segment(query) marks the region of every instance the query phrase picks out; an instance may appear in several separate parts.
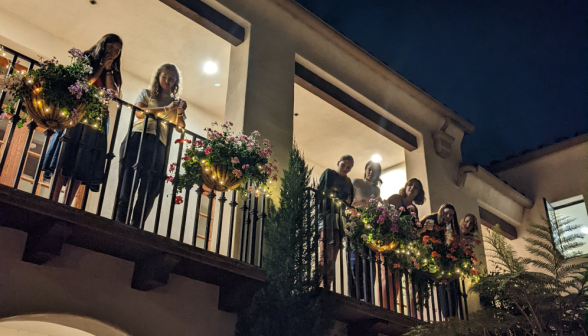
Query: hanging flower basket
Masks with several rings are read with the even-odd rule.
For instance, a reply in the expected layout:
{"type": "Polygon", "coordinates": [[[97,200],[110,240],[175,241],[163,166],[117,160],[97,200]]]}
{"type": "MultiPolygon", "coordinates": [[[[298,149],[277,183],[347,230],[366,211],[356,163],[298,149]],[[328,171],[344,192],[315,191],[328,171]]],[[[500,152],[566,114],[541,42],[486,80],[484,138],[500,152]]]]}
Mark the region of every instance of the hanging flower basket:
{"type": "Polygon", "coordinates": [[[47,104],[43,98],[43,94],[38,90],[32,90],[30,97],[23,99],[28,115],[40,126],[53,130],[61,130],[75,126],[79,122],[84,118],[86,110],[86,104],[79,104],[74,113],[68,113],[63,109],[61,109],[53,104],[47,104]]]}
{"type": "Polygon", "coordinates": [[[394,251],[397,247],[398,245],[394,242],[392,242],[386,245],[379,243],[374,242],[376,241],[372,241],[367,244],[368,248],[375,252],[384,253],[388,253],[394,251]]]}
{"type": "Polygon", "coordinates": [[[231,191],[239,187],[242,182],[242,178],[239,178],[232,173],[230,168],[224,165],[211,165],[206,161],[203,163],[201,163],[202,171],[202,176],[204,185],[212,190],[216,190],[222,192],[231,191]]]}

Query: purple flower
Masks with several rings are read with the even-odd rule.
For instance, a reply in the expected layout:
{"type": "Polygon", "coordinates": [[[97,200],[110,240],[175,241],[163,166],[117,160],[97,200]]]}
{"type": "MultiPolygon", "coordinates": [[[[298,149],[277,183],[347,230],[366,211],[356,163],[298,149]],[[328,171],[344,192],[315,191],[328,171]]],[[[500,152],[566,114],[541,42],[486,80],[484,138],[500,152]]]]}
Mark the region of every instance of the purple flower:
{"type": "Polygon", "coordinates": [[[398,226],[397,224],[393,224],[390,229],[391,232],[393,232],[397,233],[399,229],[398,230],[398,226]]]}
{"type": "Polygon", "coordinates": [[[82,50],[75,48],[73,48],[68,51],[69,55],[70,54],[74,57],[79,58],[83,58],[87,56],[81,51],[82,50]]]}
{"type": "Polygon", "coordinates": [[[382,211],[383,209],[383,207],[379,206],[377,208],[378,211],[382,211]]]}

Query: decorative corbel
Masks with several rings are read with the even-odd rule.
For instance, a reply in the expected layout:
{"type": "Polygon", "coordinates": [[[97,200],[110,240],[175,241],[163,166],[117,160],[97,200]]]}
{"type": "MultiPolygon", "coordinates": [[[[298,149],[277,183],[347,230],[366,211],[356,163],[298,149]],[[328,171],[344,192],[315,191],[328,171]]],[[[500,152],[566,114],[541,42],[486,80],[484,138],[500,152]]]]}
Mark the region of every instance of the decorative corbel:
{"type": "Polygon", "coordinates": [[[434,141],[434,147],[437,155],[443,158],[447,158],[451,154],[452,148],[452,143],[456,140],[452,136],[448,135],[445,131],[451,123],[451,119],[449,116],[445,116],[445,121],[440,130],[432,132],[432,136],[434,141]]]}
{"type": "Polygon", "coordinates": [[[457,187],[461,187],[463,186],[465,182],[465,178],[467,173],[474,173],[478,171],[478,167],[476,166],[466,165],[460,167],[457,172],[456,185],[457,187]]]}

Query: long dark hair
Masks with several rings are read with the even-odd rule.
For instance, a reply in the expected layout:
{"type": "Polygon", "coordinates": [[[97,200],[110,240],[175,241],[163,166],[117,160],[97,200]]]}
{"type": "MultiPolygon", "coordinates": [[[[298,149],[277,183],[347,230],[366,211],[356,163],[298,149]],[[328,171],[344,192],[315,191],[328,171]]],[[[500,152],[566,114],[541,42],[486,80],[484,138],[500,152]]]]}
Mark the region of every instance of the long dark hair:
{"type": "MultiPolygon", "coordinates": [[[[96,44],[83,53],[90,58],[90,62],[93,69],[97,69],[102,61],[105,55],[106,47],[108,43],[118,43],[123,44],[122,39],[118,35],[114,34],[107,34],[102,37],[96,44]]],[[[116,59],[113,61],[112,66],[114,81],[119,88],[122,84],[121,68],[120,64],[122,53],[122,48],[121,51],[116,59]]]]}
{"type": "Polygon", "coordinates": [[[452,228],[454,234],[459,236],[460,235],[460,231],[458,219],[455,207],[451,204],[447,203],[441,206],[437,214],[437,220],[439,224],[440,225],[444,225],[443,218],[443,213],[445,209],[450,209],[454,211],[453,219],[451,224],[452,228]]]}
{"type": "Polygon", "coordinates": [[[409,186],[415,186],[419,188],[419,192],[415,198],[414,197],[413,203],[418,204],[416,205],[421,205],[426,201],[425,194],[421,181],[415,178],[412,178],[406,182],[405,186],[400,189],[399,194],[404,198],[408,197],[407,196],[406,191],[406,187],[409,186]]]}
{"type": "Polygon", "coordinates": [[[159,67],[154,75],[151,86],[150,98],[155,100],[159,100],[162,91],[161,86],[159,80],[160,74],[165,70],[171,70],[175,72],[177,76],[177,80],[174,85],[171,89],[171,96],[176,98],[179,93],[181,89],[181,74],[179,70],[175,65],[170,63],[166,63],[159,67]]]}
{"type": "Polygon", "coordinates": [[[378,186],[378,185],[381,181],[380,177],[382,172],[382,169],[380,164],[376,162],[374,162],[370,160],[371,161],[368,161],[364,168],[364,179],[366,178],[365,171],[369,166],[371,166],[373,170],[373,184],[374,186],[378,186]]]}

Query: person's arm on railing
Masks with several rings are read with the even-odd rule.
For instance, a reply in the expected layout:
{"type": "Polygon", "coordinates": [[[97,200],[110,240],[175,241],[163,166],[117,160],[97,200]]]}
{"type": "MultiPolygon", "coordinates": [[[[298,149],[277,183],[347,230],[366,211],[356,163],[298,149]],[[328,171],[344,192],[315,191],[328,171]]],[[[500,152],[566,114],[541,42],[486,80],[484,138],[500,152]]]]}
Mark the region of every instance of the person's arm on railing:
{"type": "MultiPolygon", "coordinates": [[[[178,102],[175,101],[163,107],[152,108],[148,108],[147,104],[141,102],[134,104],[143,110],[147,113],[152,114],[156,117],[173,123],[177,117],[177,113],[176,113],[178,106],[178,102]]],[[[135,114],[138,119],[143,119],[144,115],[139,109],[135,114]]]]}
{"type": "Polygon", "coordinates": [[[176,131],[181,132],[183,127],[184,129],[185,127],[185,116],[184,112],[187,107],[187,103],[185,101],[181,100],[180,99],[179,104],[179,105],[176,111],[176,119],[174,123],[177,126],[175,127],[176,131]]]}

